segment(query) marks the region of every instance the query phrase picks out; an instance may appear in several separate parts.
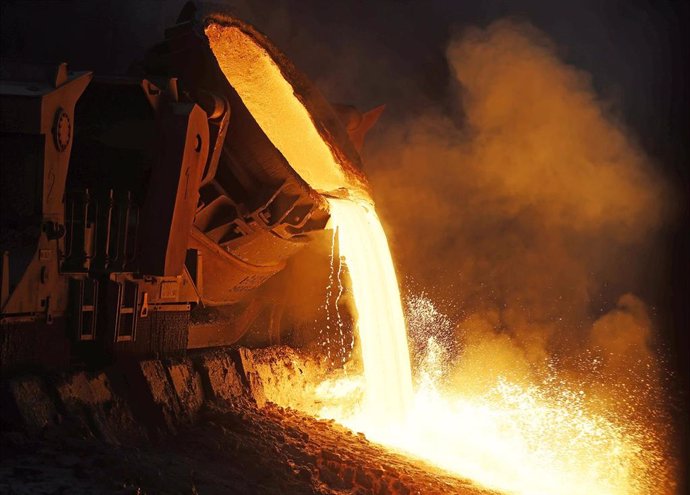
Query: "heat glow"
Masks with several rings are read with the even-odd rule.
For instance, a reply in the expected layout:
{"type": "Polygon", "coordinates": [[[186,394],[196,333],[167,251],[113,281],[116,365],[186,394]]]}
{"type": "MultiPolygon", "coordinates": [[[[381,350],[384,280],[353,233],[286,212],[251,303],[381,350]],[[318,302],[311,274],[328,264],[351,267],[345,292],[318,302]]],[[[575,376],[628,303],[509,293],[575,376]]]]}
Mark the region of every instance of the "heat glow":
{"type": "MultiPolygon", "coordinates": [[[[364,374],[340,371],[320,384],[316,378],[298,394],[291,390],[271,400],[323,418],[332,419],[380,443],[487,488],[513,494],[580,495],[672,493],[664,454],[652,429],[630,423],[612,411],[593,411],[584,390],[557,378],[539,383],[515,382],[503,375],[481,387],[463,387],[462,378],[450,387],[445,381],[450,360],[441,342],[430,336],[422,359],[415,359],[415,375],[411,369],[405,320],[395,271],[385,234],[372,204],[368,200],[329,199],[333,229],[338,231],[339,252],[349,271],[364,374]]],[[[500,58],[531,47],[509,29],[507,35],[498,37],[497,56],[487,56],[479,36],[457,60],[477,62],[482,69],[475,74],[468,66],[455,64],[464,86],[483,97],[472,101],[500,102],[497,112],[489,104],[470,107],[469,115],[480,128],[488,122],[497,146],[476,148],[485,153],[477,160],[444,158],[438,162],[482,164],[473,175],[463,169],[463,177],[483,176],[497,169],[498,181],[489,174],[489,182],[525,194],[531,206],[535,192],[533,181],[535,162],[547,171],[543,177],[561,178],[563,157],[574,157],[577,174],[540,191],[545,200],[566,198],[564,211],[570,212],[569,198],[574,198],[574,213],[587,212],[585,226],[598,219],[599,212],[621,211],[627,220],[631,206],[650,211],[649,202],[641,201],[634,180],[608,188],[600,196],[611,202],[613,190],[632,190],[633,201],[624,196],[609,207],[580,200],[621,174],[621,142],[621,135],[599,122],[599,110],[590,111],[588,93],[581,99],[581,77],[548,64],[532,67],[534,61],[552,61],[550,55],[535,57],[531,49],[516,62],[500,58]],[[548,99],[548,91],[563,86],[576,96],[572,108],[541,125],[542,119],[570,99],[559,93],[548,99]],[[526,130],[558,130],[553,122],[569,122],[563,135],[520,134],[526,130]],[[538,151],[525,160],[516,159],[515,151],[535,141],[538,151]],[[498,70],[496,80],[510,98],[494,96],[491,75],[498,70]],[[597,177],[596,181],[568,195],[583,177],[597,177]],[[518,126],[502,132],[506,115],[514,115],[518,126]],[[546,84],[533,84],[533,76],[554,74],[546,84]],[[583,163],[605,175],[581,174],[583,163]],[[572,136],[591,136],[597,137],[581,146],[572,136]],[[572,133],[572,121],[581,121],[584,132],[572,133]],[[512,163],[511,181],[506,181],[505,163],[512,163]],[[514,92],[518,81],[527,81],[522,91],[514,92]],[[579,150],[590,150],[594,155],[580,156],[579,150]],[[511,98],[519,92],[520,98],[510,106],[511,98]],[[546,151],[555,149],[555,160],[546,151]],[[517,146],[509,144],[518,136],[517,146]]],[[[344,189],[352,197],[368,198],[351,155],[342,151],[335,130],[323,123],[334,117],[323,111],[323,104],[270,43],[249,27],[225,17],[208,24],[205,31],[220,68],[262,130],[301,178],[317,191],[331,195],[344,189]]],[[[412,307],[407,318],[413,323],[422,318],[425,325],[448,330],[453,326],[430,302],[412,307]]],[[[434,148],[423,148],[421,155],[402,154],[412,160],[408,176],[432,169],[418,166],[428,160],[434,148]]],[[[504,362],[509,370],[513,363],[488,349],[478,357],[489,365],[504,362]]],[[[403,191],[405,221],[416,212],[405,209],[414,193],[403,191]]],[[[467,185],[451,183],[453,208],[459,190],[467,193],[467,185]]],[[[329,281],[328,293],[342,295],[342,285],[336,291],[329,281]]],[[[414,192],[427,177],[413,180],[414,192]]],[[[559,212],[562,208],[545,207],[544,212],[559,212]]],[[[433,173],[447,182],[449,175],[433,173]]],[[[397,155],[395,173],[401,174],[397,155]]],[[[341,338],[341,319],[336,314],[341,338]]]]}
{"type": "Polygon", "coordinates": [[[663,464],[663,457],[645,443],[644,432],[588,410],[584,392],[570,389],[562,382],[528,385],[512,383],[507,379],[499,379],[495,385],[482,392],[458,389],[450,390],[440,382],[448,362],[443,347],[431,337],[413,387],[405,323],[396,276],[385,234],[372,205],[343,200],[329,200],[333,225],[338,231],[340,253],[348,267],[358,317],[357,326],[360,338],[364,375],[346,375],[326,380],[316,387],[320,407],[315,413],[322,418],[333,419],[355,431],[364,433],[369,439],[428,462],[441,469],[471,480],[485,487],[513,494],[593,494],[630,495],[665,492],[662,474],[651,472],[663,464]]]}

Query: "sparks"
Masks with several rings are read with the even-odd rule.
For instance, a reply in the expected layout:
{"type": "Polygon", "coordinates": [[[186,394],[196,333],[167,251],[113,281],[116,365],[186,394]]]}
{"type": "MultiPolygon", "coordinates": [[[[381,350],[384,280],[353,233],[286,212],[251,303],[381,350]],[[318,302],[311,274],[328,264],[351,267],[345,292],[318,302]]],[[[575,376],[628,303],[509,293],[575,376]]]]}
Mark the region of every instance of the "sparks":
{"type": "MultiPolygon", "coordinates": [[[[357,326],[360,337],[364,371],[362,376],[347,375],[325,380],[315,388],[320,405],[315,413],[322,418],[332,419],[388,447],[428,462],[443,470],[473,481],[488,488],[519,495],[549,494],[578,495],[582,494],[641,495],[660,489],[661,473],[654,475],[650,468],[657,453],[646,449],[642,434],[589,410],[583,392],[569,389],[561,383],[545,383],[540,386],[514,383],[504,377],[483,391],[458,388],[450,390],[441,383],[448,366],[448,356],[440,342],[430,336],[413,386],[405,323],[396,276],[384,231],[372,206],[345,200],[330,200],[333,224],[339,229],[339,247],[350,273],[358,319],[357,326]]],[[[424,315],[448,327],[448,320],[426,301],[424,315]]]]}

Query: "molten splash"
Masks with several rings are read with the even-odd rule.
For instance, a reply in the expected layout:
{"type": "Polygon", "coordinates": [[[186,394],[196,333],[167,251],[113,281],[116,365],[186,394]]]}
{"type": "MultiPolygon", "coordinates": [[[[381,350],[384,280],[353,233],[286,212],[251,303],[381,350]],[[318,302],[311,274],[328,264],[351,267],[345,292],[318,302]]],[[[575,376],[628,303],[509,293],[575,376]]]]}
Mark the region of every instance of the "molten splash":
{"type": "Polygon", "coordinates": [[[345,200],[330,200],[333,223],[338,230],[340,251],[349,269],[356,308],[365,376],[345,376],[323,381],[316,389],[319,402],[318,416],[335,420],[375,441],[428,462],[444,470],[472,480],[483,486],[514,494],[592,494],[631,495],[668,492],[672,489],[663,473],[663,457],[645,439],[646,432],[594,413],[588,409],[584,392],[570,389],[560,381],[540,385],[519,385],[502,378],[486,391],[448,390],[440,384],[447,362],[443,348],[432,338],[428,343],[425,358],[420,365],[416,389],[413,390],[405,324],[396,277],[384,231],[372,206],[345,200]]]}
{"type": "Polygon", "coordinates": [[[380,222],[372,206],[363,202],[356,202],[348,200],[329,199],[333,228],[340,230],[339,244],[340,252],[349,269],[354,298],[358,314],[357,326],[360,338],[366,385],[365,397],[367,416],[373,424],[382,425],[394,418],[402,419],[412,403],[412,380],[404,317],[397,279],[386,237],[380,222]]]}

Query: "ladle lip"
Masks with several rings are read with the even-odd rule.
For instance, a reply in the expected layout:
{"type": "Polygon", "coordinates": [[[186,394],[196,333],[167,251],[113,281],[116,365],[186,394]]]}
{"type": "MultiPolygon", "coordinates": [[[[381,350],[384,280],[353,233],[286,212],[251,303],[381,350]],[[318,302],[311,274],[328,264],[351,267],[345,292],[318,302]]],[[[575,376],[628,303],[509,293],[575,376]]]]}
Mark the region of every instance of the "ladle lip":
{"type": "MultiPolygon", "coordinates": [[[[202,26],[205,41],[209,46],[214,57],[218,57],[209,38],[209,31],[226,28],[234,28],[250,39],[275,63],[283,78],[293,88],[293,97],[297,99],[307,112],[316,131],[327,147],[335,163],[344,175],[341,182],[344,188],[363,189],[362,197],[370,196],[369,185],[363,169],[361,158],[331,102],[326,99],[310,79],[297,68],[294,64],[270,39],[254,26],[224,13],[209,12],[196,24],[202,26]]],[[[324,195],[324,188],[307,181],[311,186],[324,195]]],[[[335,191],[333,196],[340,196],[335,191]]],[[[341,184],[331,184],[336,187],[341,184]]]]}

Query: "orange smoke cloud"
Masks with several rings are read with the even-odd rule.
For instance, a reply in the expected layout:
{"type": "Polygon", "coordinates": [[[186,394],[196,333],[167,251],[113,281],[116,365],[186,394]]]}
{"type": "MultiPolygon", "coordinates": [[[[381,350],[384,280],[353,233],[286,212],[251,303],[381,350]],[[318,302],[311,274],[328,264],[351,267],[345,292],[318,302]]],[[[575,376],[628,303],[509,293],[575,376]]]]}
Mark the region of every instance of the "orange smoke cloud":
{"type": "Polygon", "coordinates": [[[504,21],[494,24],[484,31],[475,29],[450,45],[448,57],[455,76],[467,93],[463,101],[469,126],[476,133],[470,143],[468,162],[480,185],[488,188],[503,200],[499,207],[504,216],[513,217],[525,209],[540,208],[538,215],[546,227],[592,230],[606,228],[609,235],[616,234],[629,238],[640,235],[659,220],[659,188],[642,152],[636,148],[594,93],[588,75],[560,62],[549,42],[534,29],[504,21]]]}
{"type": "Polygon", "coordinates": [[[641,300],[627,293],[651,289],[639,285],[644,258],[655,251],[656,233],[664,221],[666,185],[617,118],[612,108],[595,94],[589,75],[561,61],[555,45],[529,24],[503,20],[482,29],[471,29],[453,39],[446,51],[461,120],[451,118],[448,111],[431,111],[386,130],[368,149],[369,174],[379,211],[389,230],[400,271],[437,301],[450,301],[443,309],[457,323],[456,336],[462,350],[454,376],[467,387],[482,387],[499,375],[524,382],[553,369],[553,362],[575,374],[592,348],[604,349],[599,371],[609,379],[621,380],[636,367],[651,376],[645,386],[656,387],[653,353],[648,346],[653,340],[652,323],[641,300]]]}
{"type": "MultiPolygon", "coordinates": [[[[400,273],[410,281],[410,293],[421,287],[456,325],[451,347],[459,350],[447,378],[453,388],[482,393],[502,378],[524,385],[557,378],[586,393],[592,407],[655,432],[653,442],[664,445],[667,429],[654,341],[654,327],[643,301],[633,294],[649,294],[655,288],[643,285],[647,259],[659,250],[659,232],[666,216],[667,185],[618,119],[612,107],[596,95],[589,75],[561,61],[555,46],[531,25],[503,20],[482,29],[470,29],[452,40],[447,50],[457,108],[433,110],[385,130],[370,146],[365,161],[379,211],[386,225],[400,273]]],[[[408,312],[415,354],[424,353],[424,341],[435,330],[417,332],[419,315],[408,312]]]]}
{"type": "Polygon", "coordinates": [[[655,230],[662,222],[664,186],[643,153],[627,135],[606,104],[595,95],[588,75],[560,61],[555,49],[545,37],[529,25],[502,20],[483,30],[473,28],[451,42],[447,54],[464,122],[459,125],[442,112],[430,112],[392,129],[371,145],[367,159],[378,206],[389,225],[400,270],[435,294],[447,298],[451,293],[460,316],[489,310],[499,312],[496,327],[509,331],[528,352],[536,355],[555,339],[567,344],[569,334],[582,340],[601,307],[610,308],[620,293],[638,289],[630,286],[637,271],[636,256],[651,249],[655,230]],[[610,301],[598,293],[621,289],[610,301]]]}

